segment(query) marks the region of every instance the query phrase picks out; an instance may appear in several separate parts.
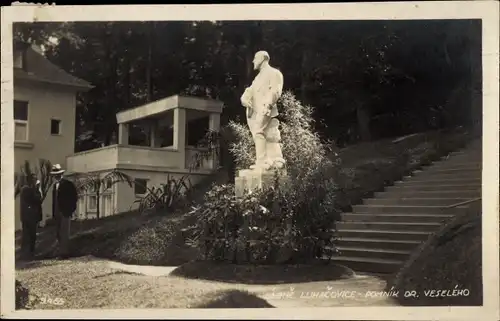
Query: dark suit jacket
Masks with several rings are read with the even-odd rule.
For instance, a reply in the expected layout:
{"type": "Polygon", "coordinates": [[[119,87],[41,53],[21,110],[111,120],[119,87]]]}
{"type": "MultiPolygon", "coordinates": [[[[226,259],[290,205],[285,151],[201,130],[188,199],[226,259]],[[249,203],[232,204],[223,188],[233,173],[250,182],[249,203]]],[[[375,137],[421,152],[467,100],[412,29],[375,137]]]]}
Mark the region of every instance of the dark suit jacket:
{"type": "Polygon", "coordinates": [[[77,206],[78,194],[75,186],[72,182],[68,180],[63,178],[60,182],[59,188],[56,196],[56,182],[53,186],[52,197],[53,198],[52,207],[53,217],[57,216],[56,215],[56,209],[65,217],[71,217],[77,206]]]}
{"type": "Polygon", "coordinates": [[[20,197],[20,213],[22,222],[34,222],[39,223],[42,219],[42,204],[41,195],[39,191],[36,187],[32,186],[25,186],[21,188],[20,197]]]}

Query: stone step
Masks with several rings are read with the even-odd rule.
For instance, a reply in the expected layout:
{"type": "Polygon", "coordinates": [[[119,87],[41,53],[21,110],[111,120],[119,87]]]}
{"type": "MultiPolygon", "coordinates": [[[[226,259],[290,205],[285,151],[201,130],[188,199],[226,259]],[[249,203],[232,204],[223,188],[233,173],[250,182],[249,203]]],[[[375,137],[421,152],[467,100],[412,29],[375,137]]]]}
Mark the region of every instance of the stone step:
{"type": "Polygon", "coordinates": [[[404,180],[395,182],[394,185],[397,186],[420,185],[429,184],[452,185],[464,185],[477,184],[481,184],[481,177],[475,178],[456,178],[436,179],[432,177],[424,178],[410,177],[406,177],[404,180]]]}
{"type": "Polygon", "coordinates": [[[481,162],[482,160],[482,156],[481,154],[475,155],[469,155],[464,154],[462,155],[449,155],[451,156],[441,158],[441,160],[450,163],[472,162],[481,162]]]}
{"type": "Polygon", "coordinates": [[[404,205],[427,206],[448,206],[466,201],[470,198],[423,198],[411,197],[409,198],[377,198],[365,199],[362,204],[369,205],[384,205],[395,206],[404,205]]]}
{"type": "Polygon", "coordinates": [[[479,161],[475,162],[455,163],[456,164],[451,163],[451,164],[445,161],[441,162],[437,162],[432,164],[431,165],[422,167],[423,169],[434,170],[460,170],[465,168],[466,169],[481,169],[482,167],[482,162],[479,161]]]}
{"type": "Polygon", "coordinates": [[[362,214],[346,213],[342,213],[340,218],[344,221],[355,222],[404,222],[418,223],[420,222],[429,223],[441,223],[450,219],[455,216],[451,214],[389,214],[362,214]]]}
{"type": "Polygon", "coordinates": [[[431,172],[424,174],[419,172],[415,172],[410,175],[403,177],[402,181],[407,182],[428,182],[430,181],[431,183],[452,181],[453,182],[468,182],[472,181],[477,180],[481,181],[482,177],[482,172],[474,173],[468,173],[446,174],[434,174],[431,172]]]}
{"type": "Polygon", "coordinates": [[[481,196],[481,190],[449,190],[423,191],[408,191],[405,189],[395,189],[391,191],[379,192],[374,193],[374,197],[381,199],[402,198],[412,198],[410,197],[419,198],[431,198],[435,197],[452,198],[465,198],[467,199],[479,197],[481,196]]]}
{"type": "Polygon", "coordinates": [[[403,240],[385,239],[377,238],[355,237],[347,237],[345,236],[338,239],[336,245],[339,246],[351,247],[372,248],[388,248],[396,250],[401,250],[412,251],[418,247],[422,242],[418,240],[403,240]]]}
{"type": "Polygon", "coordinates": [[[346,237],[351,238],[372,238],[376,239],[397,240],[405,240],[420,241],[422,242],[428,239],[432,232],[418,231],[412,231],[408,230],[404,231],[384,230],[372,229],[365,229],[362,228],[358,229],[346,229],[338,230],[338,235],[342,238],[346,237]]]}
{"type": "Polygon", "coordinates": [[[451,157],[445,158],[447,157],[442,157],[433,162],[433,164],[446,164],[450,166],[453,165],[474,164],[481,164],[483,161],[482,157],[473,158],[461,157],[451,157]]]}
{"type": "Polygon", "coordinates": [[[415,184],[405,185],[399,184],[391,186],[387,186],[385,189],[386,192],[402,191],[406,192],[421,191],[419,192],[432,191],[443,191],[447,190],[460,191],[481,191],[481,183],[476,183],[472,184],[415,184]]]}
{"type": "Polygon", "coordinates": [[[348,267],[355,271],[364,272],[378,273],[385,274],[391,274],[395,272],[400,268],[403,263],[403,261],[383,259],[360,257],[337,256],[332,259],[335,264],[343,265],[348,267]]]}
{"type": "Polygon", "coordinates": [[[465,148],[460,150],[451,152],[448,154],[450,157],[455,156],[475,156],[480,155],[480,149],[470,148],[465,148]]]}
{"type": "Polygon", "coordinates": [[[386,205],[353,205],[352,207],[353,211],[352,212],[356,214],[370,213],[375,214],[395,214],[399,213],[418,214],[431,214],[435,213],[448,214],[457,214],[462,213],[468,208],[465,206],[459,206],[454,208],[448,209],[442,206],[430,206],[400,205],[396,206],[386,205]]]}
{"type": "Polygon", "coordinates": [[[373,258],[394,260],[395,261],[405,261],[413,251],[409,250],[396,250],[389,248],[378,248],[360,247],[336,246],[340,256],[353,257],[373,258]]]}
{"type": "Polygon", "coordinates": [[[436,180],[441,179],[451,179],[449,178],[458,179],[458,178],[465,179],[473,179],[482,177],[482,173],[481,169],[465,170],[436,170],[426,169],[424,170],[419,170],[412,173],[410,177],[417,179],[431,178],[436,180]]]}
{"type": "Polygon", "coordinates": [[[361,230],[365,229],[370,230],[400,231],[430,232],[434,232],[438,230],[442,225],[438,222],[395,222],[381,221],[363,222],[343,221],[337,223],[337,228],[340,233],[345,230],[361,230]]]}
{"type": "Polygon", "coordinates": [[[481,168],[482,166],[482,160],[472,161],[458,161],[445,160],[441,161],[438,161],[425,166],[422,166],[422,168],[437,169],[442,169],[457,168],[455,169],[464,168],[478,167],[481,168]]]}

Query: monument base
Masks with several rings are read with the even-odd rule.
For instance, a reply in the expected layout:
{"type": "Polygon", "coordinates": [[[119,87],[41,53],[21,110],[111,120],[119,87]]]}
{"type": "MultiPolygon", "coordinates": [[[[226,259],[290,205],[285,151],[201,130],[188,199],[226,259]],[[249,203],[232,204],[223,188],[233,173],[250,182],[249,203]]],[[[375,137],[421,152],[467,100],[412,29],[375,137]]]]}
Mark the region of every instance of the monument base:
{"type": "Polygon", "coordinates": [[[269,170],[255,169],[247,169],[238,171],[238,175],[235,179],[235,193],[237,197],[241,197],[246,193],[259,189],[266,188],[273,185],[275,183],[276,175],[278,175],[280,182],[287,177],[286,169],[273,169],[269,170]]]}

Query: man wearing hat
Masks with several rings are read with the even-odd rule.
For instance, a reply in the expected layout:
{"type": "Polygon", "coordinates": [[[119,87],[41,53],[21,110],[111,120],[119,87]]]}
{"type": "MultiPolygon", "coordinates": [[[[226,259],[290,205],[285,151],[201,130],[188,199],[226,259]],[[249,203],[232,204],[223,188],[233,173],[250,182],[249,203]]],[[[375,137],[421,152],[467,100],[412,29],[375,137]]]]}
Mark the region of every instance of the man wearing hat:
{"type": "Polygon", "coordinates": [[[20,213],[22,225],[22,243],[21,248],[23,259],[30,259],[34,258],[37,233],[37,227],[42,218],[42,195],[40,189],[40,182],[34,174],[27,177],[26,185],[23,186],[20,192],[20,213]]]}
{"type": "Polygon", "coordinates": [[[54,178],[55,181],[52,193],[53,202],[52,203],[53,217],[56,227],[57,239],[59,244],[60,258],[67,258],[69,255],[69,242],[71,217],[76,209],[77,208],[78,194],[75,186],[71,181],[62,177],[65,171],[59,164],[55,164],[52,169],[51,174],[54,178]]]}

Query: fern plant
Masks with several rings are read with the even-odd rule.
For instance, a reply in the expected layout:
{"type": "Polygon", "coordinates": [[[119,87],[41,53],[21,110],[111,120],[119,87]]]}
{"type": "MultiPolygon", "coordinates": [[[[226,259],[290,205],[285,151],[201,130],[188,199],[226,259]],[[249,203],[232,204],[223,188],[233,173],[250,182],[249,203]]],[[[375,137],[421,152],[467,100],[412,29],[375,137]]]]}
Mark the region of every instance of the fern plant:
{"type": "Polygon", "coordinates": [[[128,175],[118,170],[114,170],[102,176],[98,173],[79,173],[75,174],[76,187],[79,193],[90,192],[96,194],[96,215],[98,220],[100,217],[100,199],[101,195],[107,191],[112,188],[112,186],[118,183],[125,182],[131,187],[133,183],[133,179],[128,175]]]}
{"type": "Polygon", "coordinates": [[[51,174],[52,165],[50,161],[45,159],[38,159],[36,167],[35,165],[33,168],[29,161],[26,160],[20,168],[19,172],[14,173],[14,182],[15,198],[19,195],[21,190],[24,186],[28,185],[30,177],[36,177],[40,182],[40,188],[42,196],[42,202],[44,201],[53,183],[53,178],[51,174]]]}
{"type": "Polygon", "coordinates": [[[158,187],[155,186],[151,187],[143,186],[148,190],[145,196],[135,201],[134,203],[139,203],[139,212],[144,213],[152,211],[166,210],[168,211],[176,208],[188,199],[188,194],[190,193],[192,186],[188,174],[178,178],[176,178],[169,175],[167,177],[166,183],[162,184],[158,187]]]}

